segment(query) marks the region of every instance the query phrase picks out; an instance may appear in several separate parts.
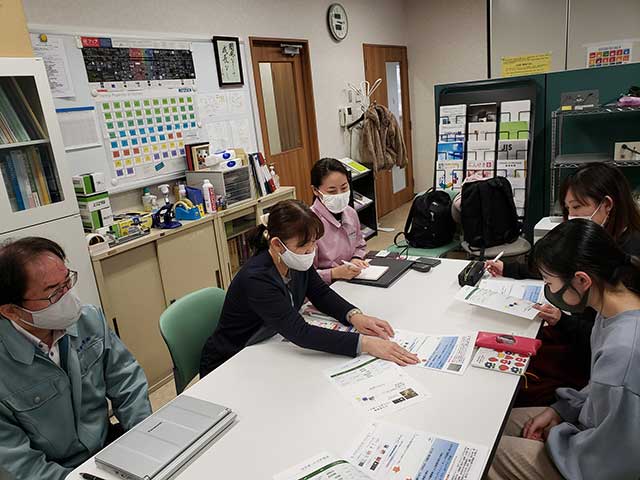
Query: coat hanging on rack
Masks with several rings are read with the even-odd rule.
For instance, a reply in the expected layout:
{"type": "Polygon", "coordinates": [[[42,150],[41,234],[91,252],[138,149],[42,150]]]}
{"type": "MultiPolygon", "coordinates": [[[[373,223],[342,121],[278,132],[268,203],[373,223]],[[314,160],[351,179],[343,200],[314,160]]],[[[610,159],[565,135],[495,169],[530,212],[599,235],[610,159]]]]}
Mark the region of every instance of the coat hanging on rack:
{"type": "Polygon", "coordinates": [[[362,162],[371,166],[375,172],[382,170],[389,170],[396,166],[403,169],[408,163],[405,144],[402,132],[396,119],[392,112],[385,107],[374,103],[369,106],[364,115],[363,128],[360,149],[360,158],[362,162]]]}

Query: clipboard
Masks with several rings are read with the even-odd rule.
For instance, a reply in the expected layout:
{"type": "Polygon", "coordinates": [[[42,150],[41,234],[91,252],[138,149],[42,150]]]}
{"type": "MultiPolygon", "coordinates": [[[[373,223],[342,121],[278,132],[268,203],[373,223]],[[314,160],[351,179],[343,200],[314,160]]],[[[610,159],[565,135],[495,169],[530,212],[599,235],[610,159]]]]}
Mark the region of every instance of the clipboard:
{"type": "Polygon", "coordinates": [[[370,260],[370,264],[375,265],[385,266],[390,267],[377,281],[354,279],[348,281],[349,283],[384,288],[388,288],[394,283],[411,267],[414,262],[409,260],[404,260],[392,258],[376,257],[370,260]]]}

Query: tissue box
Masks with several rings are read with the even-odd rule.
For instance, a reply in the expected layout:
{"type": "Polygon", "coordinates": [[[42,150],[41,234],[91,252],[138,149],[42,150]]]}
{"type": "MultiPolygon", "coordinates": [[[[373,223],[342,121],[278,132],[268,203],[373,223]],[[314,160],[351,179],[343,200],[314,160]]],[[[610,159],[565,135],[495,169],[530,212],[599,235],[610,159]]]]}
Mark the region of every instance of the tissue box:
{"type": "Polygon", "coordinates": [[[90,173],[72,177],[74,189],[77,195],[82,195],[82,196],[105,192],[106,188],[105,178],[104,174],[100,172],[90,173]]]}

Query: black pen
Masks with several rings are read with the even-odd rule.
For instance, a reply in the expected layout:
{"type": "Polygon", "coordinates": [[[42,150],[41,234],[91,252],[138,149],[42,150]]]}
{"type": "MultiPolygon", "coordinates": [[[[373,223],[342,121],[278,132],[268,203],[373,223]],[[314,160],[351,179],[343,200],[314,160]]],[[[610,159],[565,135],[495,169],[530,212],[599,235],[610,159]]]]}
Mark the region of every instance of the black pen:
{"type": "Polygon", "coordinates": [[[85,480],[105,480],[102,478],[91,474],[85,473],[80,473],[80,476],[85,480]]]}

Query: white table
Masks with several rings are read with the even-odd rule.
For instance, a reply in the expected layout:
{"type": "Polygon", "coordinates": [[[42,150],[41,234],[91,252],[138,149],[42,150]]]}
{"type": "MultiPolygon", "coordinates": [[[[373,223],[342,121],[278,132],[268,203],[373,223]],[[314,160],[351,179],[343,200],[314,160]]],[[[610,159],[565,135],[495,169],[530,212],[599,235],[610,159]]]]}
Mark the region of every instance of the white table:
{"type": "MultiPolygon", "coordinates": [[[[322,374],[323,370],[345,363],[349,358],[301,349],[276,337],[266,342],[245,349],[188,390],[186,394],[230,407],[238,414],[239,422],[182,472],[179,480],[224,479],[271,479],[273,475],[322,451],[343,455],[371,419],[347,402],[322,374]]],[[[408,272],[388,290],[339,282],[334,285],[335,290],[367,313],[386,319],[395,327],[424,333],[451,334],[482,330],[535,337],[541,323],[477,308],[452,299],[458,289],[457,276],[466,263],[458,260],[445,260],[429,273],[408,272]]],[[[490,451],[496,443],[520,377],[469,367],[462,376],[409,366],[408,373],[415,378],[431,393],[432,397],[414,406],[386,416],[383,420],[487,446],[490,451]]],[[[106,479],[116,478],[97,468],[92,458],[70,475],[69,479],[79,478],[78,472],[92,473],[106,479]]]]}

